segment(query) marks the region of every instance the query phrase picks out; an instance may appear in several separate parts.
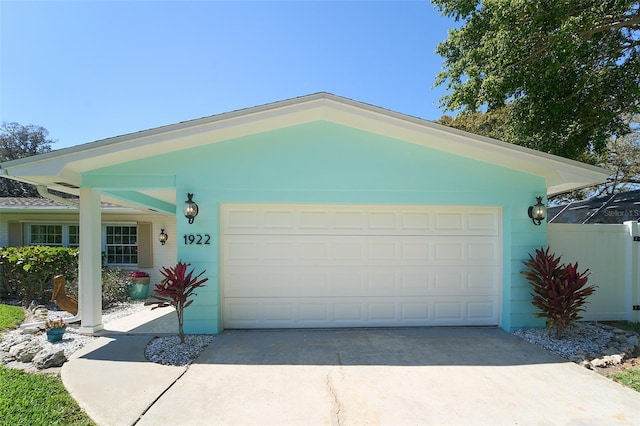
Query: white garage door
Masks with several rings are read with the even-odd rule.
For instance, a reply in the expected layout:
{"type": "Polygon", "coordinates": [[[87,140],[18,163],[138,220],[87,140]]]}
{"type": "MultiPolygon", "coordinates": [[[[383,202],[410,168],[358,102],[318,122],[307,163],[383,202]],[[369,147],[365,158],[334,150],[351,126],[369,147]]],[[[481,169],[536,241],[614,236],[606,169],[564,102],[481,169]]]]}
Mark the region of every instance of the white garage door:
{"type": "Polygon", "coordinates": [[[499,209],[487,207],[271,205],[223,205],[222,210],[222,275],[223,319],[225,328],[281,328],[460,325],[497,325],[500,305],[501,273],[501,218],[499,209]]]}

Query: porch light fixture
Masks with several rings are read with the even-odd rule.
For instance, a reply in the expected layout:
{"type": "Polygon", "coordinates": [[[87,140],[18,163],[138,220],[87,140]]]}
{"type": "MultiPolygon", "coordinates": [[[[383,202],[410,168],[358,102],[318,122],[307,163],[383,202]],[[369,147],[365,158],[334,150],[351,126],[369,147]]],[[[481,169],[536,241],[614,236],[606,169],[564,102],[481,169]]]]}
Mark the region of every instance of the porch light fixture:
{"type": "Polygon", "coordinates": [[[534,224],[539,226],[545,218],[546,214],[546,206],[542,202],[542,197],[536,197],[537,202],[535,205],[528,207],[528,215],[532,220],[534,224]]]}
{"type": "Polygon", "coordinates": [[[166,241],[168,240],[168,236],[164,231],[164,229],[161,229],[161,231],[159,235],[159,240],[161,244],[161,245],[165,245],[166,241]]]}
{"type": "Polygon", "coordinates": [[[184,214],[187,219],[189,224],[192,224],[199,211],[198,205],[192,200],[193,196],[193,193],[187,193],[188,200],[184,203],[184,214]]]}

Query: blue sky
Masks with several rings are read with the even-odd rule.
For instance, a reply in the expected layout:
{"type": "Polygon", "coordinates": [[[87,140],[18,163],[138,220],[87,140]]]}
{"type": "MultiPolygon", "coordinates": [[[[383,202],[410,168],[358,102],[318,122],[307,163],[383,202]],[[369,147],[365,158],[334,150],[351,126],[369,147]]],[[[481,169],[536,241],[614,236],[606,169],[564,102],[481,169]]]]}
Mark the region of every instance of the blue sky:
{"type": "Polygon", "coordinates": [[[0,121],[42,125],[49,130],[55,149],[201,117],[323,91],[434,121],[442,115],[437,99],[445,93],[443,87],[433,88],[435,77],[442,65],[442,58],[435,53],[435,46],[445,39],[453,21],[441,16],[429,1],[282,1],[234,2],[198,1],[182,2],[160,1],[0,1],[0,121]]]}

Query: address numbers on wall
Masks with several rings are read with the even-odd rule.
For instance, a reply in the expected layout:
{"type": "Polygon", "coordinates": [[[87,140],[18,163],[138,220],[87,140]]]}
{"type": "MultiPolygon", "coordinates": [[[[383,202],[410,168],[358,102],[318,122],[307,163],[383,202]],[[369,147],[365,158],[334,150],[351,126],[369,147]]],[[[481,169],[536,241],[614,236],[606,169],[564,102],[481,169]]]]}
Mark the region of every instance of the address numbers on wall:
{"type": "Polygon", "coordinates": [[[185,234],[183,236],[185,245],[211,245],[211,238],[210,234],[185,234]]]}

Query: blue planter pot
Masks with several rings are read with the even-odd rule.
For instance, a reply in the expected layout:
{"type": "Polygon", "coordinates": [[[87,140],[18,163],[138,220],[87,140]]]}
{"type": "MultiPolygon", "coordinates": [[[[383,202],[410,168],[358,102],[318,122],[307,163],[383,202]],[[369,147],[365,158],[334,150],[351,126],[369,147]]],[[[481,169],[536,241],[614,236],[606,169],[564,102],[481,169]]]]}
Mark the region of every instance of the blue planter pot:
{"type": "Polygon", "coordinates": [[[128,287],[128,294],[131,299],[135,300],[139,300],[146,299],[148,294],[149,284],[131,283],[128,287]]]}
{"type": "Polygon", "coordinates": [[[47,340],[50,342],[56,342],[62,340],[62,338],[66,329],[66,327],[61,327],[63,328],[58,328],[52,329],[47,331],[47,340]]]}

